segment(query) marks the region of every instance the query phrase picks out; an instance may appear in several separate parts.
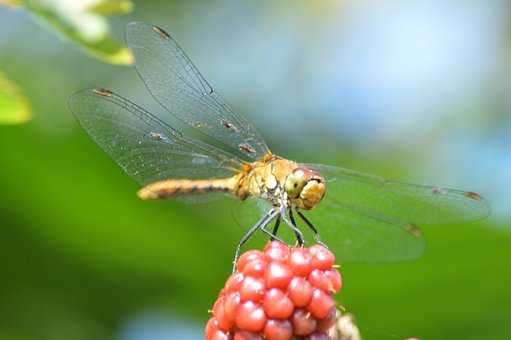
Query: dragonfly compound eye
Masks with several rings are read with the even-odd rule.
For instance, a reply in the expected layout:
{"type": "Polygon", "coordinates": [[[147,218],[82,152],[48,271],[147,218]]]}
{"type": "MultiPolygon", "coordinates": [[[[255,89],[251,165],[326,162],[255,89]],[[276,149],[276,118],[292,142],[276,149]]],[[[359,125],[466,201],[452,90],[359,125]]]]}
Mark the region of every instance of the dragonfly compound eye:
{"type": "Polygon", "coordinates": [[[287,194],[289,198],[294,199],[299,197],[302,190],[306,184],[308,180],[305,169],[297,168],[289,174],[286,178],[284,187],[287,194]]]}
{"type": "Polygon", "coordinates": [[[289,199],[294,200],[298,207],[305,209],[312,209],[324,196],[326,189],[324,179],[316,172],[305,167],[298,167],[291,172],[287,177],[285,183],[285,189],[289,199]]]}

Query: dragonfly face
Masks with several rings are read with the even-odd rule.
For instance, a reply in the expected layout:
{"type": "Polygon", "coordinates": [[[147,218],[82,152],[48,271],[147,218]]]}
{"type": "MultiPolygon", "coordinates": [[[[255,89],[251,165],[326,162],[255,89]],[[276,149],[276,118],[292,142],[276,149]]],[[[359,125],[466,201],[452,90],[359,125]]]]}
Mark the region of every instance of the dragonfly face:
{"type": "Polygon", "coordinates": [[[325,180],[323,178],[319,173],[306,167],[298,167],[291,172],[286,178],[284,186],[287,196],[293,205],[302,209],[309,210],[315,207],[321,200],[325,194],[326,190],[325,180]]]}
{"type": "Polygon", "coordinates": [[[445,225],[484,218],[489,212],[488,204],[479,194],[444,187],[419,185],[387,180],[383,178],[333,166],[301,164],[273,155],[261,136],[245,117],[235,112],[202,75],[173,38],[161,28],[149,24],[136,22],[127,26],[127,42],[135,57],[135,67],[151,95],[171,115],[214,141],[216,146],[195,139],[187,138],[163,119],[109,90],[99,89],[88,89],[77,92],[69,100],[69,105],[80,124],[97,144],[115,160],[127,174],[131,176],[144,187],[138,192],[141,199],[156,199],[224,193],[234,195],[243,200],[250,198],[269,202],[261,218],[243,237],[240,246],[257,230],[275,235],[282,220],[293,230],[298,240],[302,241],[300,226],[311,227],[317,240],[318,231],[307,218],[312,218],[321,230],[322,237],[341,261],[384,262],[416,258],[423,252],[424,244],[419,226],[435,224],[445,225]],[[265,229],[274,219],[276,223],[272,233],[265,229]],[[294,219],[298,215],[300,224],[294,219]]]}

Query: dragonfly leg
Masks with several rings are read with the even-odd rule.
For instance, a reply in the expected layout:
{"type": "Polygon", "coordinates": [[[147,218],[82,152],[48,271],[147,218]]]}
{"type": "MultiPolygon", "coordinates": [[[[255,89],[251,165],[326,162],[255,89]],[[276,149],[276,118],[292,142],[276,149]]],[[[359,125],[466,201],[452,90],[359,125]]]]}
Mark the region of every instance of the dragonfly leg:
{"type": "Polygon", "coordinates": [[[271,238],[272,241],[276,239],[277,238],[277,234],[280,224],[281,220],[281,216],[279,215],[276,220],[275,225],[274,225],[272,233],[271,238]]]}
{"type": "Polygon", "coordinates": [[[262,229],[266,231],[265,228],[268,223],[278,214],[278,210],[272,209],[267,213],[255,224],[243,235],[240,241],[237,246],[233,262],[233,272],[235,271],[235,267],[240,253],[241,248],[250,238],[258,229],[262,229]]]}
{"type": "Polygon", "coordinates": [[[303,246],[304,244],[304,239],[303,235],[297,226],[294,218],[293,213],[291,208],[290,207],[288,211],[289,213],[289,217],[291,222],[290,224],[294,232],[299,246],[303,246]]]}
{"type": "Polygon", "coordinates": [[[316,242],[328,248],[320,239],[320,236],[318,231],[314,225],[298,210],[296,210],[296,212],[298,215],[312,231],[313,232],[313,236],[316,242]]]}
{"type": "Polygon", "coordinates": [[[271,232],[267,230],[265,229],[267,228],[261,228],[261,231],[265,233],[267,235],[271,237],[269,238],[273,241],[275,240],[280,242],[285,243],[282,239],[274,235],[273,232],[271,232]]]}

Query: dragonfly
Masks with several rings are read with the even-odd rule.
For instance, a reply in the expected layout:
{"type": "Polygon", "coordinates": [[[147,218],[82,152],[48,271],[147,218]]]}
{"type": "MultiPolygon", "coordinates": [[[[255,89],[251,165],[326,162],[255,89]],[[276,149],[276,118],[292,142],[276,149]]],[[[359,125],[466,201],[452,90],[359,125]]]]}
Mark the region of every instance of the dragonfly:
{"type": "Polygon", "coordinates": [[[256,201],[263,210],[255,223],[245,232],[236,249],[235,262],[241,248],[254,233],[261,231],[273,239],[278,238],[279,226],[284,222],[301,246],[304,242],[303,230],[308,229],[318,243],[323,241],[341,261],[378,262],[390,262],[418,258],[423,251],[425,242],[421,229],[423,225],[445,225],[481,219],[489,215],[489,205],[483,197],[475,192],[400,182],[335,166],[301,163],[273,154],[255,127],[242,115],[236,112],[212,87],[173,38],[160,27],[147,23],[135,22],[127,25],[126,41],[135,57],[135,68],[152,97],[162,106],[165,114],[158,116],[110,90],[100,88],[81,90],[70,97],[69,106],[79,123],[97,144],[116,161],[125,172],[141,184],[138,196],[143,200],[152,200],[202,196],[221,193],[233,196],[244,202],[256,201]],[[167,119],[172,117],[206,138],[187,137],[167,119]]]}

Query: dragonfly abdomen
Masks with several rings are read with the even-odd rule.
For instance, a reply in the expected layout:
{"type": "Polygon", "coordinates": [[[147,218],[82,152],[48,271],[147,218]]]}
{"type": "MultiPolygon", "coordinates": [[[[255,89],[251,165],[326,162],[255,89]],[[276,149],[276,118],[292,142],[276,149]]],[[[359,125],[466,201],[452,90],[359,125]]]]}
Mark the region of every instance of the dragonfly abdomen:
{"type": "Polygon", "coordinates": [[[201,194],[217,192],[227,192],[225,193],[233,192],[236,185],[233,180],[233,178],[225,178],[223,179],[197,180],[179,179],[174,179],[164,180],[148,184],[146,186],[139,190],[138,195],[140,198],[145,200],[170,198],[188,195],[201,194]]]}

